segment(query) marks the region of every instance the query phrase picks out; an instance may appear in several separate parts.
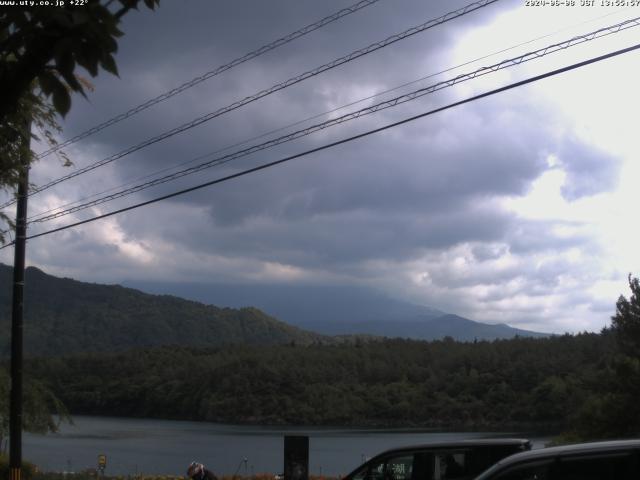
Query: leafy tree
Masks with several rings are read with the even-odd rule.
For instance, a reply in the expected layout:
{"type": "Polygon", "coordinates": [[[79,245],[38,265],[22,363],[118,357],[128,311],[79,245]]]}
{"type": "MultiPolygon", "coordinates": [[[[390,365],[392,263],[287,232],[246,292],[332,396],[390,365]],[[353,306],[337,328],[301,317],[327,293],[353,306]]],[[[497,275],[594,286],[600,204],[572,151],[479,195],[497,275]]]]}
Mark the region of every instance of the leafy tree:
{"type": "MultiPolygon", "coordinates": [[[[19,99],[17,111],[6,116],[4,121],[0,125],[0,189],[11,190],[18,184],[24,167],[32,162],[35,157],[29,147],[31,138],[38,141],[42,138],[34,132],[40,132],[43,138],[50,147],[58,146],[54,134],[62,131],[57,121],[57,112],[40,88],[33,88],[19,99]],[[30,129],[25,128],[30,125],[30,129]]],[[[4,211],[0,211],[0,222],[6,223],[11,230],[14,226],[12,220],[4,211]]],[[[70,160],[62,150],[57,153],[65,166],[71,165],[70,160]]],[[[7,231],[3,229],[0,233],[0,243],[4,243],[7,231]]]]}
{"type": "Polygon", "coordinates": [[[632,293],[629,299],[621,295],[616,304],[616,313],[612,318],[612,327],[616,335],[616,339],[621,353],[635,358],[640,359],[640,283],[638,278],[633,278],[629,275],[629,285],[632,293]]]}
{"type": "MultiPolygon", "coordinates": [[[[117,67],[113,56],[118,48],[116,39],[122,35],[118,25],[123,16],[129,11],[138,7],[140,0],[118,0],[118,8],[113,9],[114,0],[89,1],[84,6],[17,8],[7,8],[0,15],[0,90],[3,94],[0,104],[0,121],[4,122],[6,115],[17,112],[21,97],[31,89],[34,79],[38,81],[44,93],[52,96],[55,109],[63,116],[69,111],[71,103],[70,92],[78,92],[84,95],[84,87],[74,73],[77,65],[81,66],[93,76],[97,76],[99,67],[117,76],[117,67]]],[[[154,9],[159,0],[143,0],[147,8],[154,9]]]]}
{"type": "MultiPolygon", "coordinates": [[[[7,190],[15,188],[25,163],[30,164],[35,157],[32,152],[22,153],[32,136],[32,130],[41,131],[51,147],[56,145],[54,135],[61,130],[56,120],[56,113],[64,117],[71,107],[71,93],[76,92],[85,96],[91,84],[75,73],[78,65],[95,77],[101,68],[113,74],[118,74],[114,58],[118,45],[116,39],[122,35],[118,25],[123,16],[132,9],[136,9],[141,0],[92,0],[81,6],[51,7],[28,7],[20,6],[8,7],[0,12],[0,117],[0,188],[7,190]]],[[[160,0],[142,0],[146,6],[152,10],[160,0]]],[[[0,213],[0,219],[11,224],[5,214],[0,213]]],[[[0,242],[4,242],[4,231],[0,235],[0,242]]],[[[69,158],[63,157],[66,165],[69,158]]]]}
{"type": "Polygon", "coordinates": [[[633,278],[629,275],[629,285],[632,293],[629,299],[621,295],[616,304],[616,313],[612,318],[612,330],[603,332],[603,336],[614,334],[615,341],[615,350],[609,361],[603,374],[599,375],[595,390],[586,400],[576,417],[572,433],[579,439],[605,438],[635,436],[640,432],[640,405],[638,401],[640,394],[640,284],[638,278],[633,278]]]}
{"type": "MultiPolygon", "coordinates": [[[[29,378],[24,384],[23,427],[26,431],[38,433],[56,432],[61,421],[71,421],[68,411],[61,401],[42,383],[29,378]]],[[[0,368],[0,447],[9,432],[9,408],[10,386],[10,377],[5,369],[0,368]]]]}

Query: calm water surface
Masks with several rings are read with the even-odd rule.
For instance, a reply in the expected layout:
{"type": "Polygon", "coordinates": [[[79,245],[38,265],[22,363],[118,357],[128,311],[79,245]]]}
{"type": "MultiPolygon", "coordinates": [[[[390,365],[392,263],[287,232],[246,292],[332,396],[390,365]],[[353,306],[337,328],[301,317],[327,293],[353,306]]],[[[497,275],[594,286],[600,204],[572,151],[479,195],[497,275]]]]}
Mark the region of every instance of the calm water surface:
{"type": "MultiPolygon", "coordinates": [[[[283,448],[285,435],[309,435],[309,466],[311,474],[339,475],[349,473],[365,459],[388,448],[405,445],[471,438],[505,436],[504,434],[452,432],[438,433],[410,430],[370,430],[356,429],[256,427],[223,425],[201,422],[131,419],[104,417],[75,416],[73,425],[63,425],[57,434],[41,435],[25,434],[23,438],[23,456],[43,470],[52,471],[76,471],[96,467],[99,453],[107,456],[106,474],[162,474],[183,475],[190,461],[198,460],[218,474],[280,473],[283,469],[283,448]]],[[[525,436],[534,440],[534,446],[543,446],[545,439],[525,436]]],[[[515,433],[507,436],[524,436],[515,433]]]]}

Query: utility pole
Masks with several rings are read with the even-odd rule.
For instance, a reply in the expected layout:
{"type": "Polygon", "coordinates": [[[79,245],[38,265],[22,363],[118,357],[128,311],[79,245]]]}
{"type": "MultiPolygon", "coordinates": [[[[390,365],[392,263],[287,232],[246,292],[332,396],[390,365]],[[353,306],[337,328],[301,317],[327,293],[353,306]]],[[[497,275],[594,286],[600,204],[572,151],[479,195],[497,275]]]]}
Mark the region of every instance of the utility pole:
{"type": "Polygon", "coordinates": [[[27,121],[21,140],[21,171],[18,188],[14,253],[12,315],[11,346],[11,377],[10,412],[10,480],[21,480],[22,466],[23,383],[23,308],[26,238],[27,203],[29,178],[29,164],[31,129],[31,122],[27,121]]]}

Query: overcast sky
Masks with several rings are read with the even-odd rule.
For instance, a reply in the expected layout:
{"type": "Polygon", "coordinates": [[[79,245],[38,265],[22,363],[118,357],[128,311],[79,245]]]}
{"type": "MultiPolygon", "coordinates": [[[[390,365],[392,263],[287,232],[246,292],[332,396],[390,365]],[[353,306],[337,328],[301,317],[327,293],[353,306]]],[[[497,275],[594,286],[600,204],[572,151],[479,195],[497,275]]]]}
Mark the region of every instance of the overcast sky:
{"type": "MultiPolygon", "coordinates": [[[[372,286],[396,297],[482,321],[548,332],[598,331],[610,321],[618,295],[628,293],[627,274],[640,274],[640,235],[637,222],[640,138],[636,113],[640,100],[640,53],[632,53],[474,102],[219,185],[113,217],[29,241],[26,262],[53,274],[85,281],[115,283],[148,280],[180,282],[372,286]]],[[[640,7],[622,9],[593,7],[527,7],[524,0],[502,0],[288,88],[30,198],[29,213],[35,214],[124,184],[278,129],[287,129],[249,142],[244,147],[405,93],[640,15],[640,7]],[[420,80],[390,93],[382,92],[420,80]],[[358,100],[363,102],[328,113],[358,100]]],[[[77,96],[64,125],[63,140],[355,2],[348,0],[179,0],[163,0],[156,13],[143,9],[125,18],[118,56],[120,79],[101,72],[87,101],[77,96]]],[[[42,160],[32,169],[32,182],[44,183],[375,42],[467,5],[468,1],[383,0],[293,42],[232,69],[66,149],[76,166],[64,169],[54,155],[42,160]]],[[[640,26],[447,89],[413,101],[98,207],[31,227],[30,234],[51,229],[345,138],[543,72],[639,42],[640,26]]],[[[0,260],[11,265],[13,249],[4,249],[0,260]]]]}

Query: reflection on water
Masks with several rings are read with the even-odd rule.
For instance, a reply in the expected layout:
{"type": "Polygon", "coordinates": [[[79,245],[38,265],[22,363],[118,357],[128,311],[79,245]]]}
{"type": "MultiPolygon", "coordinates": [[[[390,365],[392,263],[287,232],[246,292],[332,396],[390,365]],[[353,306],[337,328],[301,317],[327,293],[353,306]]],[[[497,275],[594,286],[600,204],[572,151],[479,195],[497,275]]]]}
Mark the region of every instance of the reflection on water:
{"type": "MultiPolygon", "coordinates": [[[[283,469],[284,434],[309,435],[309,465],[311,474],[339,475],[349,473],[365,459],[388,448],[405,445],[499,435],[488,433],[438,433],[403,429],[373,430],[359,429],[266,427],[254,426],[236,426],[197,422],[76,416],[73,425],[62,425],[59,433],[51,435],[25,434],[23,438],[23,454],[26,459],[35,463],[45,471],[76,471],[96,467],[98,454],[107,455],[106,475],[141,473],[183,475],[189,463],[197,459],[218,474],[280,473],[283,469]]],[[[541,447],[545,439],[537,439],[533,445],[541,447]]]]}

